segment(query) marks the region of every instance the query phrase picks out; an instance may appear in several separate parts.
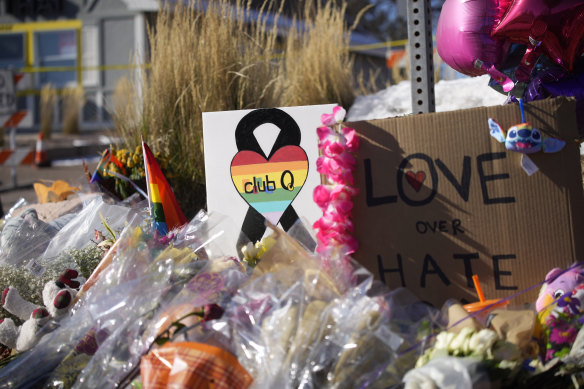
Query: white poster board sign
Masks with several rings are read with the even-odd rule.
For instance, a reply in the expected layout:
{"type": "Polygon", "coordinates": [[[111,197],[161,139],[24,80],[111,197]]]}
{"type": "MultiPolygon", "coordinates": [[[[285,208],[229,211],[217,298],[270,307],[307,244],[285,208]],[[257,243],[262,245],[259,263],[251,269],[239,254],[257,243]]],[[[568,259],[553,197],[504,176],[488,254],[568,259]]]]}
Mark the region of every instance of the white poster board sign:
{"type": "Polygon", "coordinates": [[[205,157],[207,204],[207,211],[229,216],[236,224],[237,230],[241,230],[252,243],[260,239],[265,230],[265,219],[288,230],[300,219],[310,226],[323,214],[313,200],[313,189],[320,184],[320,176],[316,169],[316,161],[318,157],[318,140],[316,128],[321,125],[321,114],[332,112],[334,104],[322,105],[203,113],[203,130],[205,157]]]}
{"type": "Polygon", "coordinates": [[[10,115],[16,112],[16,105],[15,90],[14,79],[12,71],[4,69],[0,69],[0,115],[10,115]]]}

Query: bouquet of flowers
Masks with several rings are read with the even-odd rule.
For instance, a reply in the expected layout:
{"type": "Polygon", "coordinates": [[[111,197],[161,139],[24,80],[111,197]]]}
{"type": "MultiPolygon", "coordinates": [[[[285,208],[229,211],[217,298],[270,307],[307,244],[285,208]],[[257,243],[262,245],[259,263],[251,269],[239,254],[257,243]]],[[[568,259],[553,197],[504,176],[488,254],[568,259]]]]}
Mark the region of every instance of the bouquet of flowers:
{"type": "MultiPolygon", "coordinates": [[[[140,193],[145,197],[146,184],[143,151],[141,146],[137,146],[133,151],[125,148],[117,149],[111,146],[102,153],[102,157],[93,175],[90,180],[91,183],[97,183],[119,199],[123,200],[135,193],[140,193]]],[[[166,177],[172,177],[172,172],[168,171],[169,163],[169,159],[157,152],[154,155],[158,163],[166,177]]]]}

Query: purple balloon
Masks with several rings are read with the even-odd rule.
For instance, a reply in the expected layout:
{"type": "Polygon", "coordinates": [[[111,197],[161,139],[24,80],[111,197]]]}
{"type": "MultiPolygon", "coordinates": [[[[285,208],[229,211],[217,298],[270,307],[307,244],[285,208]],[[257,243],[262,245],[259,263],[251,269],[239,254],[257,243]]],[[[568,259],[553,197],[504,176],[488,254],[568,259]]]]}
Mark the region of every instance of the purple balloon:
{"type": "Polygon", "coordinates": [[[550,69],[546,70],[537,73],[529,83],[524,92],[523,96],[525,101],[532,101],[542,99],[550,96],[550,94],[544,86],[549,83],[553,83],[557,82],[563,78],[566,74],[563,70],[555,68],[550,69]]]}
{"type": "Polygon", "coordinates": [[[560,80],[556,82],[542,82],[542,88],[546,91],[552,96],[567,96],[574,97],[578,100],[584,100],[584,73],[573,76],[565,76],[560,80]]]}
{"type": "Polygon", "coordinates": [[[505,91],[512,89],[513,83],[510,79],[497,69],[504,61],[510,45],[508,41],[504,39],[491,37],[491,32],[513,0],[446,0],[442,8],[437,27],[436,40],[438,54],[446,63],[459,72],[471,76],[478,76],[487,73],[503,86],[505,91]]]}
{"type": "Polygon", "coordinates": [[[550,96],[554,97],[559,96],[567,96],[576,98],[576,111],[577,121],[580,132],[584,134],[584,72],[576,75],[566,75],[558,80],[543,79],[541,83],[541,88],[547,95],[546,97],[550,96]]]}

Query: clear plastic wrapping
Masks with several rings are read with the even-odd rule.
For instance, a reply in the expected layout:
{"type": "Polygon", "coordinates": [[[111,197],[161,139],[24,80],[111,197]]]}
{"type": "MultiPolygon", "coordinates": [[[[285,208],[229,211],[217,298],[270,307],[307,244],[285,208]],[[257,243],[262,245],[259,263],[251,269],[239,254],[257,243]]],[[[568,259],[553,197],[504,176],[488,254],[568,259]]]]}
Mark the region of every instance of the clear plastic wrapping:
{"type": "Polygon", "coordinates": [[[186,226],[169,237],[156,237],[148,227],[141,226],[141,218],[135,218],[123,231],[111,255],[86,285],[68,317],[43,328],[46,334],[33,350],[24,353],[0,371],[0,387],[25,386],[39,386],[61,388],[81,388],[112,387],[120,385],[138,369],[141,357],[153,346],[154,340],[185,313],[202,310],[205,305],[227,301],[242,281],[248,277],[242,264],[236,258],[213,255],[225,244],[222,240],[222,227],[228,228],[229,220],[210,217],[201,212],[186,226]]]}
{"type": "Polygon", "coordinates": [[[76,216],[60,230],[49,243],[41,258],[42,263],[50,262],[60,254],[64,248],[72,248],[81,249],[91,244],[96,230],[102,232],[107,238],[111,238],[103,222],[104,219],[113,232],[118,234],[124,229],[128,222],[138,215],[140,222],[143,217],[139,208],[132,208],[114,204],[109,204],[103,201],[102,197],[97,197],[84,207],[82,211],[75,215],[76,216]]]}
{"type": "Polygon", "coordinates": [[[51,224],[40,221],[35,210],[31,208],[24,211],[18,216],[10,218],[4,227],[0,236],[0,265],[7,265],[19,267],[27,266],[30,260],[37,258],[42,254],[58,232],[57,228],[51,224]]]}
{"type": "Polygon", "coordinates": [[[220,320],[214,322],[212,328],[231,342],[229,348],[237,357],[239,362],[254,378],[253,388],[329,388],[386,387],[399,384],[406,371],[413,367],[422,347],[417,345],[438,323],[440,312],[419,301],[403,290],[392,292],[374,283],[371,275],[357,265],[353,274],[353,286],[342,285],[321,269],[320,262],[286,234],[276,229],[273,235],[277,241],[261,258],[250,279],[240,287],[220,320]]]}
{"type": "Polygon", "coordinates": [[[78,293],[78,300],[68,317],[59,322],[51,322],[40,330],[44,335],[35,348],[24,353],[0,370],[0,388],[21,387],[84,388],[109,387],[127,387],[135,380],[145,388],[217,385],[238,389],[257,388],[384,388],[402,385],[413,388],[417,385],[453,385],[458,388],[491,384],[504,386],[523,374],[530,379],[533,359],[564,358],[580,366],[583,352],[582,311],[579,303],[583,288],[573,295],[563,297],[540,319],[540,346],[547,342],[546,348],[533,347],[531,319],[523,312],[504,311],[489,321],[490,328],[485,329],[456,304],[449,303],[441,311],[419,300],[404,288],[389,290],[360,265],[349,260],[317,257],[289,234],[273,226],[267,239],[252,250],[253,261],[243,262],[231,255],[233,225],[228,218],[201,212],[187,226],[160,237],[139,216],[127,224],[120,237],[78,293]],[[573,344],[572,353],[565,350],[573,344]],[[511,332],[508,323],[515,323],[511,332]]]}

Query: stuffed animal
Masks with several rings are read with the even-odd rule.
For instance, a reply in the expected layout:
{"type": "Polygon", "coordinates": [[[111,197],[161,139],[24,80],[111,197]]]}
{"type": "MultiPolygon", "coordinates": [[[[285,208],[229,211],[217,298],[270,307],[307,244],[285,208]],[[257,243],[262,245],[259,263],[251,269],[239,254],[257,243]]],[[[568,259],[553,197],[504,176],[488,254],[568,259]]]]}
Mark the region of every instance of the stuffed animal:
{"type": "Polygon", "coordinates": [[[577,286],[584,283],[584,269],[580,266],[575,266],[564,272],[564,270],[559,268],[552,269],[546,276],[546,283],[542,286],[536,304],[536,309],[539,313],[564,294],[571,293],[575,290],[577,286]]]}
{"type": "Polygon", "coordinates": [[[2,305],[4,309],[25,321],[20,327],[16,326],[12,319],[8,318],[0,320],[0,342],[6,346],[15,349],[20,352],[29,349],[35,345],[38,340],[37,331],[51,319],[59,320],[66,315],[74,304],[74,299],[77,293],[80,283],[74,280],[78,275],[77,270],[67,269],[59,276],[57,281],[50,281],[45,284],[42,294],[44,307],[38,306],[23,299],[15,288],[11,287],[5,289],[2,294],[2,305]]]}
{"type": "Polygon", "coordinates": [[[537,152],[541,150],[545,153],[554,153],[559,151],[566,145],[565,141],[558,139],[544,136],[538,129],[534,128],[528,123],[523,123],[513,126],[506,132],[503,129],[495,120],[489,117],[488,122],[491,136],[501,143],[505,143],[506,148],[511,151],[515,151],[524,154],[528,154],[537,152]]]}

